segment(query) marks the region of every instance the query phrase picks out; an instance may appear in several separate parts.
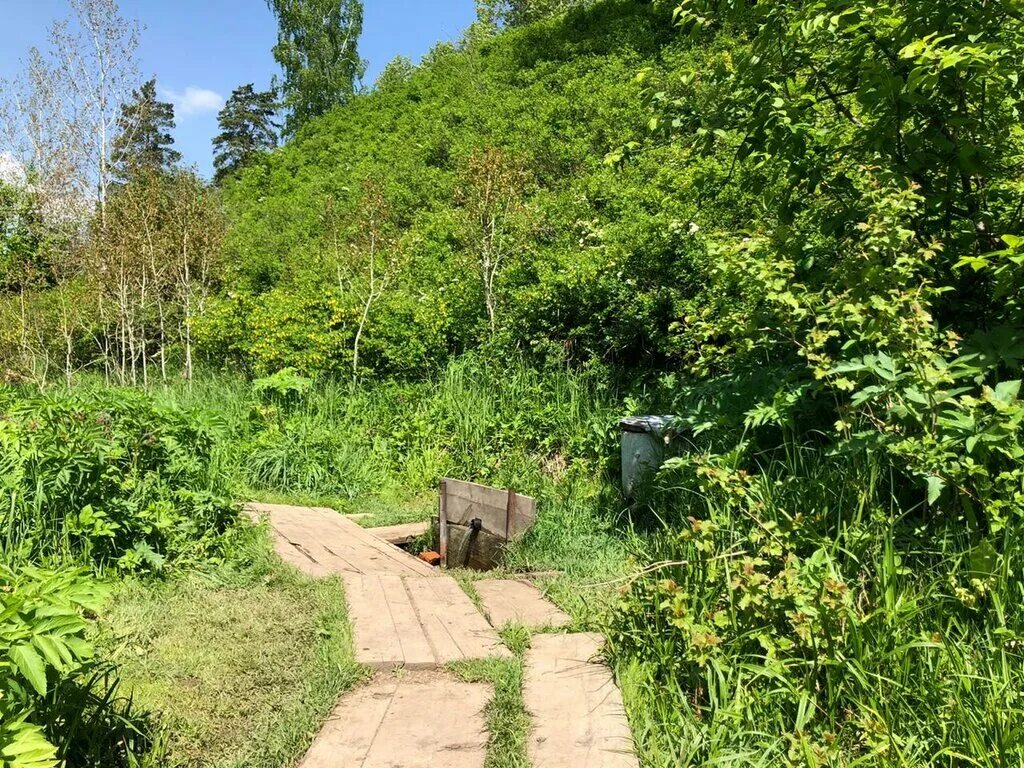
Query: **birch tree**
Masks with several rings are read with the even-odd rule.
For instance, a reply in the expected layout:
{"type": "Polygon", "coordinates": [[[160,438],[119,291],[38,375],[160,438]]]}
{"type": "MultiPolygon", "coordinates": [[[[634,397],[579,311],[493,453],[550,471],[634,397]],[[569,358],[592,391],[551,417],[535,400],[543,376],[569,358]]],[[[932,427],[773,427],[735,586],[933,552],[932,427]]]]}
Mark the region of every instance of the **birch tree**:
{"type": "Polygon", "coordinates": [[[71,17],[53,22],[49,31],[49,50],[29,49],[21,75],[11,82],[0,83],[0,116],[2,145],[32,171],[51,220],[81,222],[93,203],[98,203],[101,222],[105,220],[106,205],[111,179],[111,148],[120,108],[138,79],[136,60],[138,24],[121,17],[116,0],[69,0],[71,17]]]}
{"type": "Polygon", "coordinates": [[[190,171],[177,171],[170,178],[170,197],[165,242],[166,262],[169,266],[173,282],[174,305],[180,312],[177,328],[183,356],[182,375],[188,382],[194,377],[194,327],[196,319],[205,311],[207,299],[218,281],[221,270],[220,258],[226,225],[217,193],[190,171]]]}
{"type": "Polygon", "coordinates": [[[138,81],[137,55],[139,25],[122,17],[116,0],[69,0],[75,23],[71,24],[67,20],[55,23],[51,31],[51,39],[56,61],[54,72],[58,89],[72,103],[81,122],[82,145],[92,177],[96,183],[101,227],[105,225],[106,205],[112,178],[111,148],[122,106],[138,81]]]}
{"type": "Polygon", "coordinates": [[[365,178],[362,183],[360,196],[354,215],[350,220],[351,235],[345,238],[345,228],[333,200],[328,200],[325,210],[325,232],[334,257],[339,290],[342,295],[349,294],[357,299],[359,307],[352,349],[352,380],[358,379],[361,346],[374,306],[395,283],[401,271],[403,260],[403,252],[393,232],[390,206],[383,188],[375,179],[365,178]]]}
{"type": "Polygon", "coordinates": [[[480,277],[488,323],[492,334],[496,331],[498,307],[498,282],[510,259],[523,242],[528,222],[525,200],[529,177],[524,164],[500,149],[492,147],[473,153],[467,162],[458,194],[463,216],[464,232],[470,251],[475,256],[475,267],[480,277]]]}

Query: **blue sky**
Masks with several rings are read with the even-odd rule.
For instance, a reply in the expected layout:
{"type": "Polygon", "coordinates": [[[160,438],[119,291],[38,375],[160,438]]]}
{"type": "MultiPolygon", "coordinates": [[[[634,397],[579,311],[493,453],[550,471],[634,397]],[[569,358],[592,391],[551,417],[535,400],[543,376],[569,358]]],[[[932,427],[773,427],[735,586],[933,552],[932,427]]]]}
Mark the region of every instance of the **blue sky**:
{"type": "MultiPolygon", "coordinates": [[[[144,25],[139,54],[142,75],[155,76],[164,97],[177,103],[176,148],[206,176],[211,170],[211,140],[216,132],[216,114],[221,101],[238,85],[251,82],[264,89],[278,70],[270,51],[276,40],[276,23],[263,0],[120,0],[122,15],[139,20],[144,25]]],[[[439,41],[455,40],[474,18],[474,0],[364,0],[365,18],[359,53],[368,61],[367,83],[372,83],[386,63],[401,53],[416,61],[439,41]]],[[[66,0],[0,0],[0,16],[3,20],[3,42],[0,46],[0,79],[15,76],[30,45],[44,46],[50,21],[70,13],[66,0]]]]}

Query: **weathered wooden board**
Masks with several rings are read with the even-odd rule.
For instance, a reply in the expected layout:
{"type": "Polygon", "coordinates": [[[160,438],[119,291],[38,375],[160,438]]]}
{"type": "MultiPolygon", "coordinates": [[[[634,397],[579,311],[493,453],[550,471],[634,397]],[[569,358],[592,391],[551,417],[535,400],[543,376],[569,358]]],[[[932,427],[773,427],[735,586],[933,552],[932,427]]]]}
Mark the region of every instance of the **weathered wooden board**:
{"type": "Polygon", "coordinates": [[[594,659],[604,641],[600,635],[588,633],[566,635],[544,634],[533,636],[525,664],[523,694],[525,707],[530,715],[532,726],[527,745],[528,757],[533,768],[638,768],[639,764],[634,753],[632,736],[619,690],[608,668],[594,659]]]}
{"type": "Polygon", "coordinates": [[[464,481],[445,479],[440,483],[439,518],[440,550],[444,566],[465,567],[480,570],[487,570],[500,565],[505,545],[523,535],[536,521],[536,501],[530,497],[507,490],[502,490],[464,481]]]}
{"type": "Polygon", "coordinates": [[[563,627],[571,622],[570,617],[544,597],[543,593],[531,583],[518,580],[495,579],[477,581],[474,585],[479,595],[486,615],[493,627],[500,628],[509,623],[514,623],[533,629],[548,627],[563,627]]]}
{"type": "Polygon", "coordinates": [[[244,509],[252,518],[268,520],[274,540],[275,550],[284,561],[316,578],[336,574],[395,573],[409,575],[434,576],[435,570],[419,559],[381,539],[330,509],[258,503],[248,503],[244,509]]]}
{"type": "Polygon", "coordinates": [[[525,495],[459,480],[445,479],[443,483],[447,499],[447,519],[450,524],[468,526],[473,519],[480,519],[484,529],[495,534],[504,535],[506,539],[514,539],[526,532],[536,522],[536,500],[525,495]]]}
{"type": "Polygon", "coordinates": [[[448,576],[436,578],[406,578],[404,582],[431,646],[434,650],[439,666],[455,661],[488,658],[511,658],[512,654],[502,643],[496,632],[488,623],[470,599],[454,579],[448,576]]]}
{"type": "Polygon", "coordinates": [[[435,654],[427,639],[416,610],[400,576],[387,574],[347,575],[344,580],[349,619],[353,629],[353,642],[356,661],[378,669],[393,669],[399,667],[411,669],[432,669],[438,666],[435,654]]]}
{"type": "Polygon", "coordinates": [[[448,523],[447,567],[458,567],[476,570],[491,570],[501,563],[506,543],[505,539],[482,530],[475,530],[469,527],[448,523]]]}
{"type": "Polygon", "coordinates": [[[487,735],[485,723],[485,708],[493,692],[488,684],[460,682],[449,675],[422,673],[403,677],[379,676],[368,685],[350,692],[341,699],[298,767],[301,768],[482,768],[486,757],[487,735]],[[443,707],[444,717],[434,716],[439,706],[443,707]]]}
{"type": "Polygon", "coordinates": [[[391,574],[353,575],[345,576],[346,594],[354,638],[355,657],[358,662],[379,669],[432,669],[454,661],[511,656],[491,627],[451,576],[423,577],[403,577],[391,574]]]}

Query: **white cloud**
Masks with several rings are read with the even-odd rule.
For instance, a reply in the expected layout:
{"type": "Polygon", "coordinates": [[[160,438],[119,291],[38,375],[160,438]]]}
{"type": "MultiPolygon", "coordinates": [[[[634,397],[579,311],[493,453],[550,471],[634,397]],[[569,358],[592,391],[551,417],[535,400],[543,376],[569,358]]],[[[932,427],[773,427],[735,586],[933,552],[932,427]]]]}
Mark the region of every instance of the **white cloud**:
{"type": "Polygon", "coordinates": [[[172,102],[174,106],[176,116],[186,116],[219,111],[225,104],[224,98],[216,92],[211,90],[188,85],[183,93],[166,88],[162,92],[163,97],[172,102]]]}

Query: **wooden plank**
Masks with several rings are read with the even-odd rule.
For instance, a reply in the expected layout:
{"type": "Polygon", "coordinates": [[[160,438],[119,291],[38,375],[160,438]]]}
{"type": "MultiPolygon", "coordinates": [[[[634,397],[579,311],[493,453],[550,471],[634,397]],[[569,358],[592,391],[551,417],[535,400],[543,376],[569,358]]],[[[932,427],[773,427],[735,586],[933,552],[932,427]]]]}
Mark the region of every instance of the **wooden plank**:
{"type": "Polygon", "coordinates": [[[425,521],[364,529],[376,537],[396,546],[409,543],[429,533],[430,529],[430,523],[425,521]]]}
{"type": "Polygon", "coordinates": [[[438,575],[434,568],[421,560],[405,551],[378,538],[368,531],[349,521],[342,519],[341,524],[348,528],[353,538],[358,538],[372,549],[376,550],[376,554],[370,556],[380,572],[400,572],[404,574],[434,577],[438,575]]]}
{"type": "Polygon", "coordinates": [[[545,598],[542,592],[532,584],[523,581],[496,579],[476,581],[474,585],[481,599],[486,616],[494,628],[500,628],[509,623],[515,623],[533,629],[548,627],[561,627],[571,623],[570,617],[545,598]]]}
{"type": "Polygon", "coordinates": [[[317,735],[308,751],[299,764],[299,768],[338,768],[342,766],[361,766],[379,734],[400,682],[394,677],[380,677],[367,686],[356,689],[341,699],[317,735]]]}
{"type": "Polygon", "coordinates": [[[536,519],[536,500],[530,497],[515,493],[510,507],[508,491],[492,488],[474,483],[449,479],[445,479],[447,522],[469,526],[473,519],[480,519],[484,529],[496,534],[504,534],[507,528],[509,538],[516,538],[521,535],[533,525],[536,519]]]}
{"type": "Polygon", "coordinates": [[[447,480],[441,479],[439,486],[439,553],[441,557],[441,563],[442,567],[446,568],[448,563],[448,550],[449,536],[447,510],[447,480]]]}
{"type": "MultiPolygon", "coordinates": [[[[380,669],[388,669],[401,666],[405,660],[392,611],[387,609],[387,599],[379,577],[375,575],[350,575],[345,577],[344,581],[349,620],[352,624],[354,653],[357,662],[380,669]]],[[[400,611],[402,606],[395,606],[393,610],[400,611]]],[[[409,611],[414,615],[410,604],[409,611]]]]}
{"type": "Polygon", "coordinates": [[[326,528],[318,522],[294,517],[288,514],[280,515],[275,514],[271,519],[271,528],[275,535],[306,554],[321,570],[321,574],[362,573],[369,565],[365,558],[360,557],[358,548],[353,549],[340,541],[341,537],[337,531],[326,528]],[[338,539],[334,550],[328,549],[323,542],[333,539],[338,539]]]}
{"type": "Polygon", "coordinates": [[[403,578],[395,575],[386,574],[374,577],[363,578],[378,578],[381,584],[388,612],[391,617],[401,648],[403,666],[408,669],[428,669],[437,666],[436,656],[429,642],[424,628],[420,622],[420,617],[413,604],[403,578]]]}
{"type": "Polygon", "coordinates": [[[400,576],[392,574],[347,575],[344,580],[350,621],[353,628],[353,642],[356,662],[380,669],[394,669],[398,667],[413,669],[431,669],[437,666],[435,655],[400,576]]]}
{"type": "Polygon", "coordinates": [[[406,552],[381,540],[368,531],[330,509],[296,506],[249,503],[245,508],[250,516],[268,519],[275,536],[275,548],[284,560],[317,577],[333,574],[360,573],[398,573],[411,575],[434,576],[435,572],[433,568],[406,552]],[[291,552],[289,546],[299,552],[291,552]]]}
{"type": "Polygon", "coordinates": [[[633,750],[633,741],[620,693],[608,668],[594,660],[604,639],[594,632],[560,635],[534,635],[526,658],[523,692],[525,706],[531,717],[532,728],[527,743],[528,758],[535,768],[638,768],[639,764],[633,750]]]}
{"type": "Polygon", "coordinates": [[[322,578],[331,575],[331,570],[317,562],[310,554],[281,535],[275,533],[273,537],[273,548],[283,562],[296,568],[301,572],[314,578],[322,578]]]}
{"type": "Polygon", "coordinates": [[[351,691],[341,699],[298,768],[483,768],[487,744],[484,710],[492,694],[491,685],[461,682],[448,675],[422,673],[401,678],[379,677],[368,685],[351,691]],[[432,716],[438,706],[443,706],[444,717],[432,716]]]}
{"type": "Polygon", "coordinates": [[[447,575],[431,579],[406,578],[405,583],[426,635],[434,651],[437,662],[442,665],[453,661],[499,657],[510,658],[512,654],[501,642],[495,630],[490,626],[455,580],[447,575]]]}

